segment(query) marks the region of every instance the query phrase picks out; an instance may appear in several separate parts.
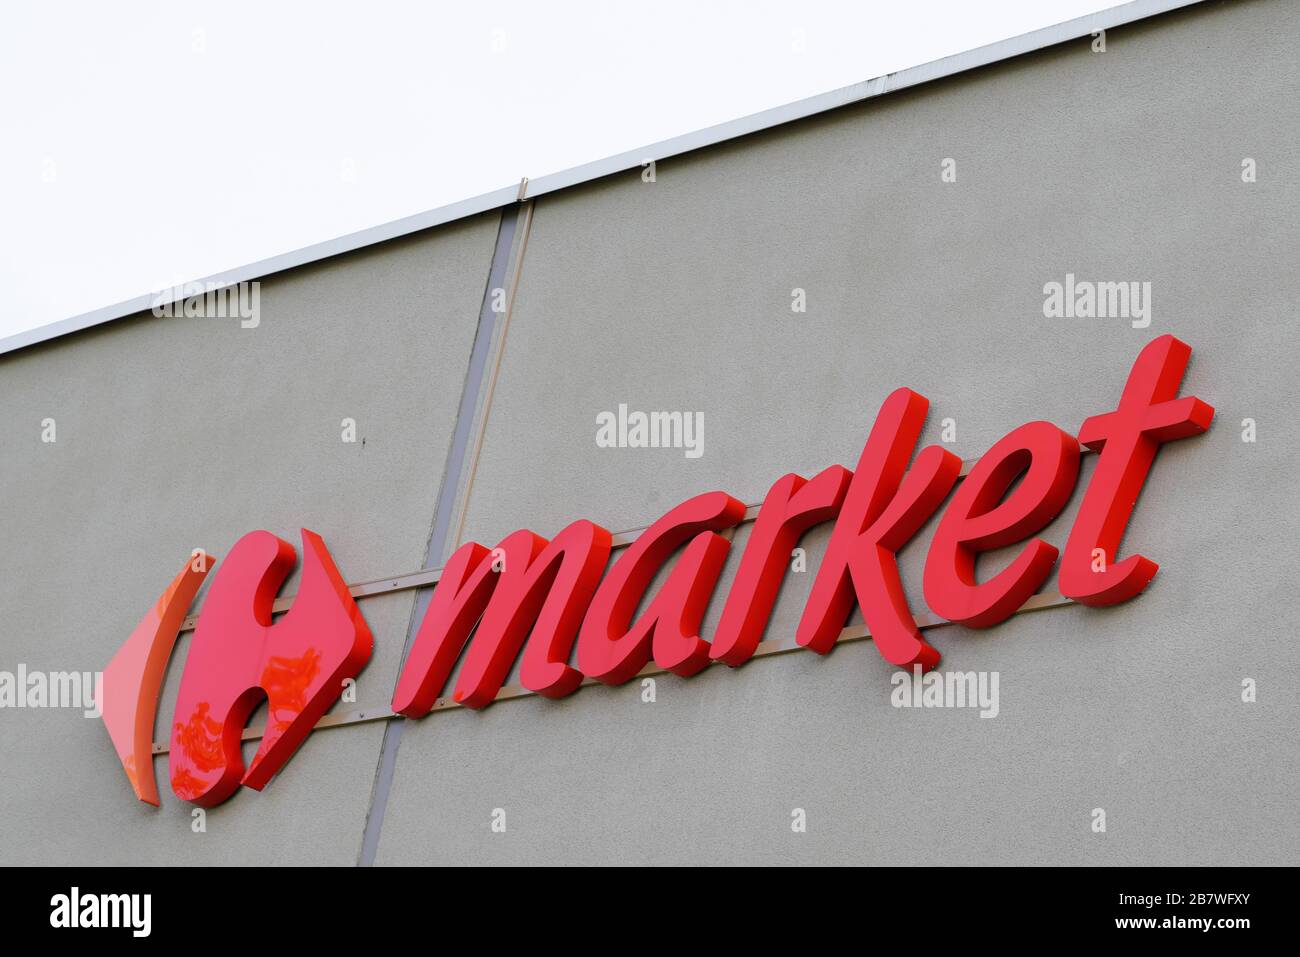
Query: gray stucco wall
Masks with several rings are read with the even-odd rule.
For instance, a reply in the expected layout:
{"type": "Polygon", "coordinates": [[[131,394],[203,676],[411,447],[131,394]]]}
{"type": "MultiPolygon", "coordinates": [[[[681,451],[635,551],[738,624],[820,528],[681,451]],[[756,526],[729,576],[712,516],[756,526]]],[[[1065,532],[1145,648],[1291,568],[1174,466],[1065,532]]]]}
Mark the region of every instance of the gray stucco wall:
{"type": "MultiPolygon", "coordinates": [[[[344,578],[355,582],[421,567],[496,233],[496,214],[263,280],[259,327],[244,330],[236,319],[139,317],[8,356],[0,362],[4,455],[0,463],[6,506],[0,516],[4,671],[101,669],[197,545],[222,557],[243,533],[264,527],[300,548],[301,526],[322,534],[344,578]],[[341,442],[343,418],[356,419],[358,443],[341,442]],[[57,442],[42,444],[40,421],[55,418],[57,442]]],[[[261,795],[247,790],[207,815],[207,833],[193,834],[189,808],[169,793],[166,756],[154,760],[164,805],[157,811],[135,801],[101,723],[64,709],[0,711],[4,862],[354,863],[358,852],[383,727],[365,724],[312,737],[282,774],[261,795]]],[[[370,665],[358,680],[358,701],[386,700],[395,678],[413,592],[369,599],[362,610],[377,639],[370,665]]],[[[189,636],[182,635],[163,690],[156,739],[167,737],[189,636]]],[[[296,591],[296,572],[283,591],[296,591]]]]}
{"type": "MultiPolygon", "coordinates": [[[[1218,408],[1212,431],[1161,451],[1125,540],[1163,568],[1141,598],[1111,609],[1061,608],[1019,616],[986,633],[947,626],[927,633],[950,670],[1000,672],[1001,715],[892,709],[889,667],[869,642],[713,668],[689,680],[659,676],[655,704],[642,703],[640,685],[586,688],[560,703],[533,698],[435,714],[406,726],[386,810],[377,863],[1004,863],[1295,864],[1300,837],[1294,794],[1300,662],[1283,603],[1298,558],[1296,330],[1300,96],[1300,6],[1277,0],[1203,5],[1110,33],[1104,55],[1081,41],[658,164],[654,184],[630,173],[538,199],[474,481],[463,489],[464,536],[491,545],[519,526],[549,535],[581,516],[618,531],[647,524],[682,498],[718,487],[755,504],[779,475],[854,464],[880,400],[903,384],[931,398],[927,443],[954,417],[957,454],[973,459],[1013,426],[1042,417],[1074,432],[1085,417],[1114,408],[1133,358],[1150,339],[1170,331],[1195,349],[1184,389],[1218,408]],[[596,414],[619,406],[702,412],[705,454],[595,447],[596,414]],[[1043,283],[1077,278],[1152,283],[1153,322],[1143,330],[1122,319],[1044,319],[1043,283]],[[1242,157],[1258,161],[1258,183],[1241,182],[1242,157]],[[791,809],[807,810],[808,833],[791,832],[791,809]],[[1242,678],[1258,681],[1258,702],[1241,702],[1242,678]],[[807,290],[807,313],[790,312],[793,288],[807,290]],[[1245,417],[1257,420],[1258,442],[1240,441],[1245,417]],[[955,159],[957,182],[940,182],[940,162],[955,159]],[[1107,833],[1090,829],[1096,807],[1107,810],[1107,833]],[[506,810],[506,833],[490,829],[495,808],[506,810]]],[[[3,433],[2,668],[100,668],[196,544],[222,554],[244,531],[265,527],[296,543],[299,525],[322,533],[349,582],[417,569],[423,556],[490,261],[497,218],[491,215],[266,280],[258,331],[194,320],[132,319],[0,360],[3,433]],[[341,417],[356,417],[366,446],[339,443],[341,417]],[[40,444],[39,421],[57,418],[59,442],[40,444]]],[[[3,862],[354,863],[383,737],[379,723],[317,732],[265,793],[241,792],[192,835],[188,808],[165,792],[161,812],[135,805],[101,727],[69,712],[0,712],[3,862]]],[[[410,592],[362,602],[377,643],[358,703],[386,706],[412,607],[410,592]]],[[[828,532],[808,535],[809,573],[789,575],[767,637],[792,636],[828,532]]],[[[902,555],[914,609],[930,527],[902,555]]],[[[1093,463],[1086,459],[1080,492],[1044,537],[1061,545],[1093,463]]],[[[159,714],[164,728],[185,653],[182,638],[159,714]]],[[[743,528],[717,595],[724,595],[749,530],[743,528]]]]}

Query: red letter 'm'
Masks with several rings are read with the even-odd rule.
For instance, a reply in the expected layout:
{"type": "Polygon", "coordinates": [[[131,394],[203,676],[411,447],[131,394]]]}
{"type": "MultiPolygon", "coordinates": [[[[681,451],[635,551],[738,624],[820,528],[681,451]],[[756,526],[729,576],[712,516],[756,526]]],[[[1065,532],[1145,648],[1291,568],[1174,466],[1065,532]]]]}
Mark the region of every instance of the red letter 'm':
{"type": "Polygon", "coordinates": [[[482,708],[494,700],[531,630],[521,665],[520,680],[527,689],[549,697],[561,697],[575,691],[583,676],[567,663],[583,614],[605,568],[611,548],[610,532],[588,521],[576,521],[549,542],[529,530],[514,531],[493,552],[472,541],[460,547],[448,561],[404,665],[393,698],[393,710],[414,719],[428,713],[444,687],[477,622],[478,626],[456,684],[454,699],[469,707],[482,708]]]}

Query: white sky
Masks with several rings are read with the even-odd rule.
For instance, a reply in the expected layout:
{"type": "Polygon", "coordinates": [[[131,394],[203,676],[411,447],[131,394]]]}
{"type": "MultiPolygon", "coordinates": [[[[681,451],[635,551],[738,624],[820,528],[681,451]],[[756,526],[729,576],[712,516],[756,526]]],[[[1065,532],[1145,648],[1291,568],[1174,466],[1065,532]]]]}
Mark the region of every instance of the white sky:
{"type": "Polygon", "coordinates": [[[1120,0],[756,0],[741,3],[700,0],[413,3],[366,0],[347,5],[322,2],[16,2],[0,12],[0,284],[0,338],[126,299],[556,171],[1116,5],[1120,0]]]}

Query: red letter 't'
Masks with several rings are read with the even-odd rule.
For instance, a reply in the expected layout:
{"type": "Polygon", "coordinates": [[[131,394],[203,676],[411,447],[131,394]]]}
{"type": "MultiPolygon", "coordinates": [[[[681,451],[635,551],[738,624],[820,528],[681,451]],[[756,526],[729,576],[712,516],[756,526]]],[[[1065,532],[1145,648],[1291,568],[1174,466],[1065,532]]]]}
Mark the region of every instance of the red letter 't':
{"type": "Polygon", "coordinates": [[[1138,554],[1116,562],[1119,544],[1160,444],[1205,432],[1214,415],[1214,408],[1195,397],[1176,398],[1192,350],[1187,344],[1166,333],[1148,344],[1135,360],[1116,411],[1088,418],[1080,428],[1079,441],[1101,453],[1065,547],[1059,578],[1061,594],[1086,605],[1105,606],[1125,601],[1142,591],[1156,573],[1158,564],[1138,554]],[[1094,550],[1101,549],[1104,567],[1094,571],[1094,550]]]}

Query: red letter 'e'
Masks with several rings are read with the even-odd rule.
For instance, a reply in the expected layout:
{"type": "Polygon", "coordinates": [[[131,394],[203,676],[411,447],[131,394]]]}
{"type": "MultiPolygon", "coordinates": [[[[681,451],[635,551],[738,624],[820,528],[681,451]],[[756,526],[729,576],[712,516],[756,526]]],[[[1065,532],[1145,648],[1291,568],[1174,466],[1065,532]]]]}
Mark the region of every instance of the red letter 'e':
{"type": "Polygon", "coordinates": [[[1008,567],[982,584],[974,578],[978,553],[1011,545],[1038,531],[1052,521],[1068,501],[1078,475],[1079,442],[1049,422],[1038,421],[1021,426],[997,442],[977,463],[958,489],[940,521],[927,556],[924,574],[924,594],[930,610],[943,618],[977,628],[993,626],[1015,613],[1046,579],[1057,557],[1057,548],[1039,539],[1031,540],[1008,567]],[[1023,473],[1023,479],[1004,501],[1008,488],[1023,473]]]}

